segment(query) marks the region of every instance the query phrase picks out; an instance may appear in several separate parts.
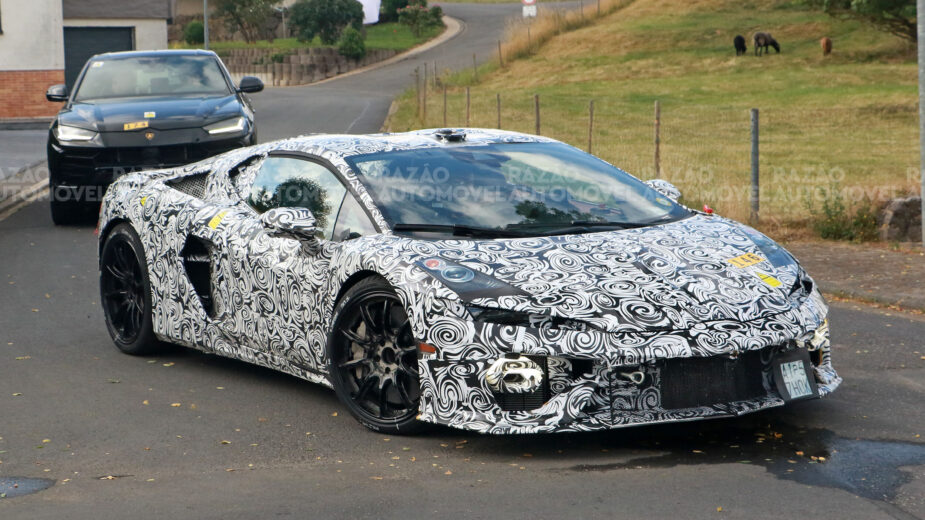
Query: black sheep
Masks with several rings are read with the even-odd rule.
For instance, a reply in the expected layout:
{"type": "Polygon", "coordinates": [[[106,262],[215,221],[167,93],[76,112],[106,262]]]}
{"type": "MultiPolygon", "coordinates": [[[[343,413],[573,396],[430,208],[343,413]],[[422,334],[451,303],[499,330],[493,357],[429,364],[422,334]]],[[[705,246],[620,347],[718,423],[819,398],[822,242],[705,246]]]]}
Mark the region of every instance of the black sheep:
{"type": "Polygon", "coordinates": [[[777,53],[780,53],[780,45],[769,33],[759,32],[754,35],[755,56],[762,55],[761,51],[763,48],[764,54],[767,54],[769,46],[774,48],[777,53]]]}
{"type": "Polygon", "coordinates": [[[737,35],[734,39],[734,46],[736,51],[736,55],[739,56],[744,55],[747,51],[746,42],[745,38],[741,35],[737,35]]]}

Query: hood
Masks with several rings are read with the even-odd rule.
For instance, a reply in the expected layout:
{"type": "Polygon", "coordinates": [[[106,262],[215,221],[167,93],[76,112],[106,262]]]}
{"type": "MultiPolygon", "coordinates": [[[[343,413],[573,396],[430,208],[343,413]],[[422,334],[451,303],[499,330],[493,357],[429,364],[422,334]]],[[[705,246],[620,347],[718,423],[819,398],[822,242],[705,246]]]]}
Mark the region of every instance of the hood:
{"type": "Polygon", "coordinates": [[[585,321],[597,328],[611,332],[685,330],[712,321],[750,321],[787,311],[798,305],[803,291],[791,291],[800,276],[799,266],[785,252],[786,262],[769,262],[765,238],[764,251],[754,242],[754,230],[720,217],[699,215],[679,222],[645,228],[576,235],[505,240],[448,240],[436,242],[414,241],[415,261],[426,261],[428,253],[470,269],[504,283],[513,288],[509,294],[470,299],[468,303],[485,307],[521,311],[585,321]]]}
{"type": "Polygon", "coordinates": [[[85,128],[101,132],[122,132],[125,124],[146,121],[151,129],[166,130],[189,128],[196,128],[241,114],[242,107],[235,95],[212,97],[191,96],[187,97],[141,97],[73,103],[70,108],[61,112],[58,116],[59,123],[85,128]],[[145,117],[147,112],[149,116],[151,112],[155,113],[153,117],[145,117]]]}

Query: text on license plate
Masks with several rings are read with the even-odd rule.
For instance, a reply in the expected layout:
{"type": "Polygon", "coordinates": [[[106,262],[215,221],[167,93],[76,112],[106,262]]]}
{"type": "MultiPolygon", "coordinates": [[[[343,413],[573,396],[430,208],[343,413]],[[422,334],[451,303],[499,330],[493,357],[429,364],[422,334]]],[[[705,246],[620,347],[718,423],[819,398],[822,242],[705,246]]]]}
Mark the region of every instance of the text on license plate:
{"type": "Polygon", "coordinates": [[[792,400],[802,397],[812,395],[813,391],[806,375],[803,360],[794,361],[781,363],[780,368],[782,380],[792,400]]]}

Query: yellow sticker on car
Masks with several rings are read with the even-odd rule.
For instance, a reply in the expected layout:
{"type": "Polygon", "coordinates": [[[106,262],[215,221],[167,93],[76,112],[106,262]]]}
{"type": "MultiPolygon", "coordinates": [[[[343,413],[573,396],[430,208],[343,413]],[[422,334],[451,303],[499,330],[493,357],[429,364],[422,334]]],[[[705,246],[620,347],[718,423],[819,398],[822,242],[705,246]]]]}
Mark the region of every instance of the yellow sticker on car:
{"type": "Polygon", "coordinates": [[[148,119],[157,117],[156,116],[156,113],[152,111],[150,111],[144,113],[144,118],[148,119]]]}
{"type": "Polygon", "coordinates": [[[123,126],[123,131],[128,131],[146,128],[150,125],[148,121],[140,121],[138,122],[125,123],[123,126]]]}
{"type": "Polygon", "coordinates": [[[772,276],[762,272],[756,272],[756,275],[766,284],[771,287],[776,288],[782,285],[782,282],[772,276]]]}
{"type": "Polygon", "coordinates": [[[208,226],[212,229],[216,229],[228,212],[226,211],[222,211],[217,214],[209,221],[208,226]]]}
{"type": "Polygon", "coordinates": [[[755,254],[751,253],[747,253],[736,257],[728,259],[727,258],[727,262],[738,268],[743,268],[751,266],[765,261],[765,259],[755,254]]]}
{"type": "Polygon", "coordinates": [[[144,206],[148,198],[148,196],[143,196],[140,201],[140,205],[144,206]]]}

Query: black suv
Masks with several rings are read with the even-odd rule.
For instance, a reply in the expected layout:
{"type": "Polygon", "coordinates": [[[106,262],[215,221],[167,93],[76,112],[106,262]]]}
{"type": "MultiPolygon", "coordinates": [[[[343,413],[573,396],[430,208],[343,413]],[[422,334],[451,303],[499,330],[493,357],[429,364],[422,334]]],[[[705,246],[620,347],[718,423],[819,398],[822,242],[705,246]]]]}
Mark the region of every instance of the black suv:
{"type": "Polygon", "coordinates": [[[97,207],[110,183],[117,177],[134,171],[172,167],[194,162],[236,148],[257,143],[253,108],[246,94],[262,91],[263,83],[256,77],[244,77],[236,87],[226,68],[214,52],[198,50],[167,50],[109,53],[95,56],[86,63],[71,93],[63,84],[49,87],[45,97],[50,101],[67,102],[50,127],[47,148],[52,219],[57,224],[70,223],[80,209],[97,207]]]}

